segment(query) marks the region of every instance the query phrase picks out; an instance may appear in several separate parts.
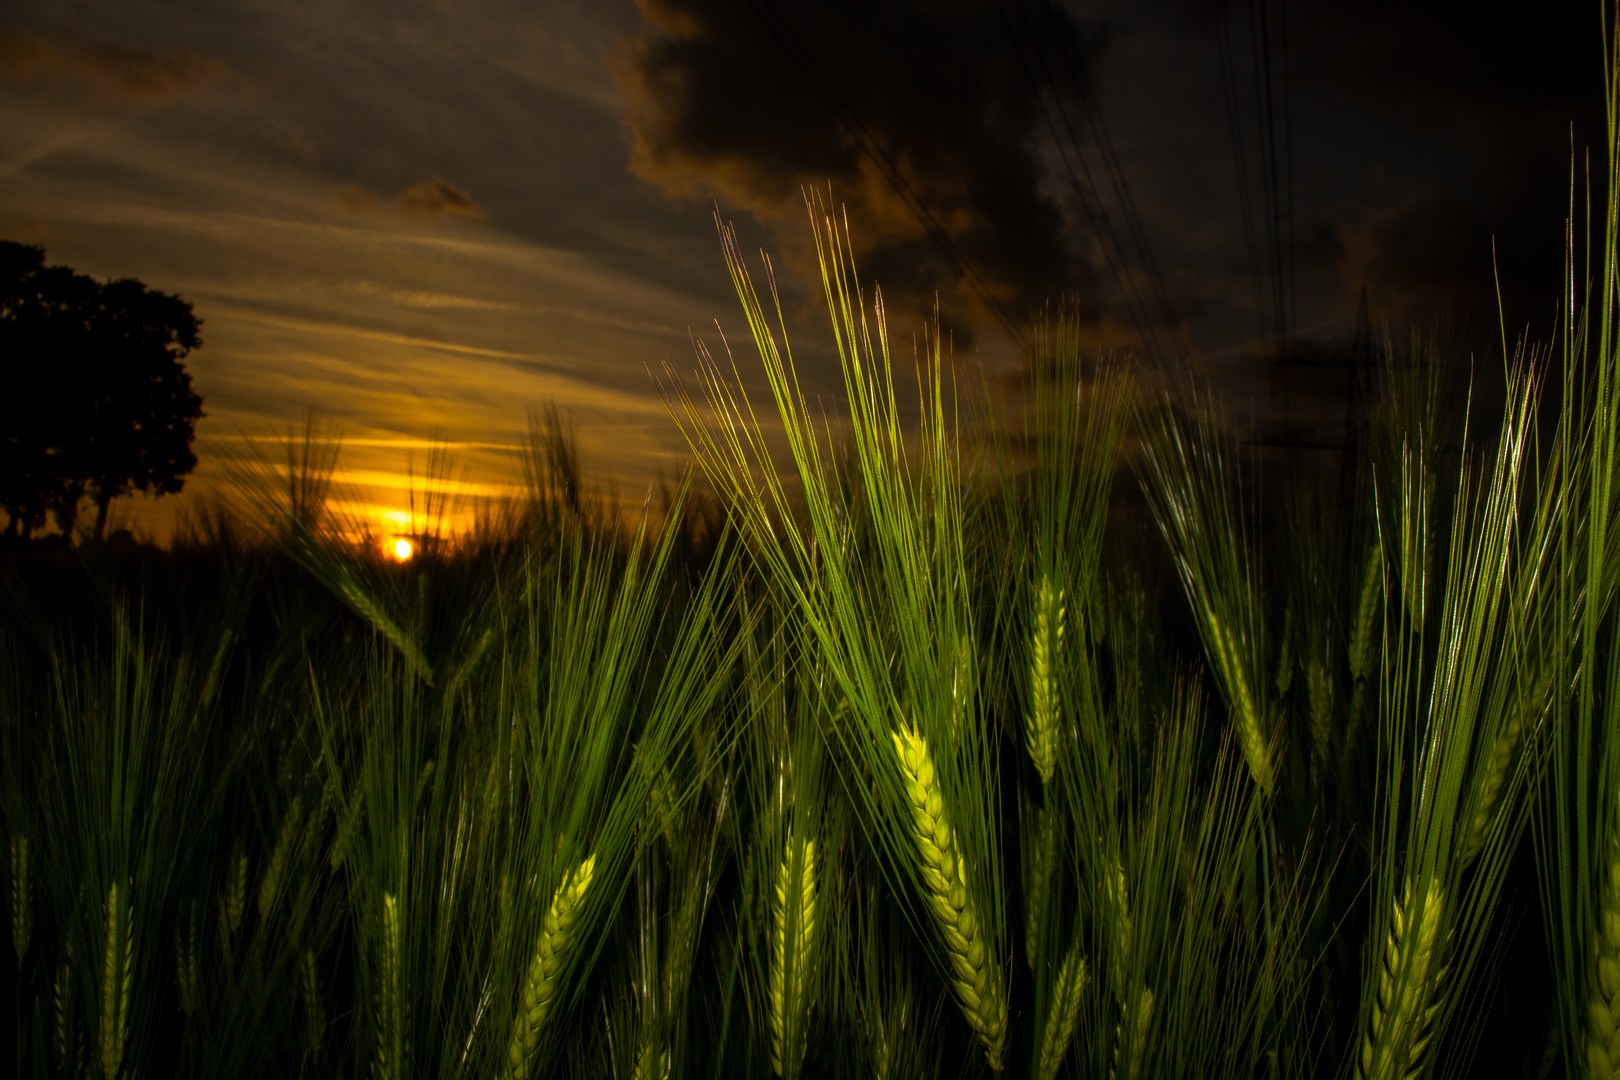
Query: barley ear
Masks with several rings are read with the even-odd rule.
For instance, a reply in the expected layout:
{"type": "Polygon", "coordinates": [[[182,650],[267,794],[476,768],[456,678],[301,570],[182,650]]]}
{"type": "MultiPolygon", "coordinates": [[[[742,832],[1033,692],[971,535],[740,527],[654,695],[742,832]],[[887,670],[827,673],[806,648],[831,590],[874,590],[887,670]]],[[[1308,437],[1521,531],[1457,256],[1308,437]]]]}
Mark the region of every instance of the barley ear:
{"type": "Polygon", "coordinates": [[[816,851],[814,841],[804,840],[801,859],[795,859],[795,843],[790,835],[777,876],[773,909],[772,957],[769,988],[772,1072],[789,1080],[797,1076],[804,1054],[808,1012],[807,989],[814,952],[817,920],[816,851]]]}
{"type": "Polygon", "coordinates": [[[642,1043],[632,1074],[632,1080],[668,1080],[670,1073],[669,1054],[667,1050],[660,1050],[658,1042],[650,1039],[642,1043]]]}
{"type": "Polygon", "coordinates": [[[545,918],[524,982],[508,1050],[507,1073],[509,1080],[527,1080],[538,1055],[541,1034],[555,999],[563,969],[568,959],[572,932],[594,872],[595,856],[591,855],[575,868],[556,889],[545,918]]]}
{"type": "Polygon", "coordinates": [[[78,1073],[77,1067],[70,1067],[70,1055],[75,1043],[75,1025],[72,1010],[72,954],[70,946],[65,961],[57,971],[53,987],[55,1048],[60,1072],[72,1076],[78,1073]]]}
{"type": "Polygon", "coordinates": [[[926,739],[909,726],[891,735],[912,817],[911,830],[920,861],[921,876],[928,903],[949,954],[952,985],[966,1019],[985,1046],[991,1069],[1001,1071],[1006,1032],[1007,1011],[997,963],[987,948],[984,931],[966,882],[966,869],[955,844],[955,838],[926,739]]]}
{"type": "Polygon", "coordinates": [[[1318,773],[1331,756],[1333,733],[1333,692],[1332,677],[1327,668],[1320,660],[1313,659],[1307,664],[1306,677],[1306,686],[1312,742],[1312,768],[1318,773]]]}
{"type": "Polygon", "coordinates": [[[1051,1004],[1042,1040],[1038,1072],[1039,1080],[1054,1080],[1073,1037],[1088,977],[1087,967],[1076,942],[1070,949],[1052,989],[1051,1004]]]}
{"type": "Polygon", "coordinates": [[[1053,821],[1043,805],[1032,810],[1032,824],[1025,834],[1024,849],[1025,942],[1026,959],[1031,970],[1035,970],[1040,939],[1043,932],[1048,874],[1050,870],[1053,821]]]}
{"type": "Polygon", "coordinates": [[[1065,614],[1063,590],[1053,588],[1050,578],[1044,574],[1040,578],[1036,599],[1035,618],[1030,637],[1031,708],[1026,717],[1026,735],[1029,752],[1043,785],[1050,783],[1055,770],[1058,738],[1058,713],[1057,666],[1060,661],[1065,614]]]}
{"type": "Polygon", "coordinates": [[[10,845],[11,875],[11,927],[13,945],[19,971],[30,946],[32,933],[32,882],[29,847],[26,836],[19,834],[12,837],[10,845]]]}
{"type": "Polygon", "coordinates": [[[115,883],[110,887],[106,903],[106,933],[100,992],[100,1053],[104,1080],[115,1080],[122,1067],[127,1042],[133,973],[133,912],[128,886],[115,883]]]}
{"type": "Polygon", "coordinates": [[[248,884],[248,857],[244,851],[232,858],[227,869],[228,875],[224,894],[221,898],[220,918],[222,937],[228,950],[230,940],[240,927],[246,911],[248,884]]]}
{"type": "Polygon", "coordinates": [[[406,1034],[405,1000],[401,985],[401,918],[397,897],[385,891],[382,895],[382,937],[379,960],[379,985],[377,1006],[378,1044],[372,1070],[373,1080],[403,1080],[407,1053],[406,1034]]]}
{"type": "Polygon", "coordinates": [[[326,1020],[321,992],[316,956],[313,950],[305,950],[301,967],[301,986],[306,1022],[306,1045],[310,1058],[319,1059],[324,1039],[326,1020]]]}
{"type": "Polygon", "coordinates": [[[1105,884],[1110,941],[1109,956],[1109,973],[1115,998],[1123,1011],[1128,1001],[1130,984],[1131,956],[1134,945],[1134,930],[1131,916],[1125,871],[1123,865],[1117,861],[1105,884]]]}
{"type": "Polygon", "coordinates": [[[1609,864],[1604,875],[1598,922],[1594,936],[1594,963],[1590,979],[1588,1011],[1585,1034],[1585,1048],[1589,1076],[1594,1080],[1610,1080],[1620,1073],[1620,837],[1610,845],[1609,864]]]}
{"type": "Polygon", "coordinates": [[[174,944],[175,948],[176,978],[182,1012],[189,1016],[197,1012],[201,1005],[200,987],[200,958],[198,954],[199,929],[195,900],[188,908],[188,916],[182,925],[176,927],[174,944]]]}
{"type": "Polygon", "coordinates": [[[342,814],[333,842],[328,860],[330,869],[335,871],[341,868],[345,859],[364,812],[364,798],[362,793],[357,793],[342,814]]]}
{"type": "Polygon", "coordinates": [[[1382,598],[1383,568],[1379,546],[1375,543],[1370,548],[1363,572],[1359,597],[1348,644],[1348,662],[1353,678],[1359,681],[1367,678],[1371,673],[1374,634],[1380,611],[1380,602],[1382,598]]]}
{"type": "MultiPolygon", "coordinates": [[[[1143,988],[1138,997],[1133,1026],[1130,1034],[1128,1080],[1139,1080],[1147,1047],[1147,1039],[1150,1029],[1153,1004],[1153,993],[1151,988],[1143,988]]],[[[1116,1080],[1121,1051],[1126,1049],[1123,1025],[1125,1021],[1131,1019],[1128,1013],[1115,1029],[1115,1047],[1109,1071],[1110,1080],[1116,1080]]]]}
{"type": "Polygon", "coordinates": [[[1274,780],[1270,749],[1260,708],[1234,634],[1213,611],[1207,611],[1206,618],[1216,653],[1215,658],[1228,694],[1228,704],[1245,758],[1254,781],[1268,797],[1272,792],[1274,780]]]}
{"type": "Polygon", "coordinates": [[[261,920],[268,919],[279,896],[282,882],[301,818],[301,798],[295,796],[284,820],[274,848],[265,869],[258,897],[258,906],[261,920]]]}
{"type": "Polygon", "coordinates": [[[1504,785],[1511,776],[1518,759],[1526,712],[1525,707],[1515,702],[1501,730],[1496,735],[1484,760],[1484,768],[1473,793],[1462,856],[1464,866],[1471,864],[1483,848],[1498,811],[1504,785]]]}
{"type": "Polygon", "coordinates": [[[1405,1080],[1417,1070],[1432,1033],[1432,1023],[1439,1009],[1436,990],[1445,972],[1441,963],[1445,940],[1441,930],[1445,917],[1444,894],[1438,881],[1430,881],[1419,909],[1413,912],[1410,879],[1393,906],[1374,999],[1356,1068],[1356,1080],[1405,1080]]]}

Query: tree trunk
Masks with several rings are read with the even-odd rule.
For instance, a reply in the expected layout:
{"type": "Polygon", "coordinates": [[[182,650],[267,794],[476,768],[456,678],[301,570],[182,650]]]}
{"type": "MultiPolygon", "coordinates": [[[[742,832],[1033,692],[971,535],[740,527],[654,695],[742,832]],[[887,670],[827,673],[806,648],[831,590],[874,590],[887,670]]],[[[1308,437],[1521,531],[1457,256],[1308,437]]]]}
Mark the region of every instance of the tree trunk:
{"type": "Polygon", "coordinates": [[[52,513],[56,520],[65,543],[71,545],[78,514],[79,503],[83,496],[84,485],[80,483],[69,487],[52,507],[52,513]]]}
{"type": "Polygon", "coordinates": [[[104,541],[112,496],[98,494],[96,500],[98,511],[95,526],[94,536],[97,542],[104,541]]]}

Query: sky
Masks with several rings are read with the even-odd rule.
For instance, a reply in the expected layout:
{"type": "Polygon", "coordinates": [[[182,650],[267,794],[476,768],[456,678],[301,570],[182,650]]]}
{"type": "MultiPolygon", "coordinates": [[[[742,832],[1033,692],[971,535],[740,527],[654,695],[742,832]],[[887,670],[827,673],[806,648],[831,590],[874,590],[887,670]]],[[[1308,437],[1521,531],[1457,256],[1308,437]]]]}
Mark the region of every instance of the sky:
{"type": "Polygon", "coordinates": [[[743,250],[770,252],[809,392],[835,401],[838,385],[818,298],[807,189],[845,214],[865,285],[878,286],[901,354],[936,311],[958,362],[1013,380],[1034,320],[1063,306],[1080,318],[1089,348],[1149,366],[1188,361],[1259,422],[1300,434],[1330,429],[1344,392],[1343,373],[1275,360],[1338,356],[1355,340],[1363,294],[1373,333],[1449,325],[1458,351],[1500,365],[1502,335],[1545,337],[1558,301],[1572,149],[1602,143],[1602,3],[1572,0],[1530,5],[1308,0],[939,0],[637,0],[506,1],[14,0],[0,17],[0,238],[44,245],[48,260],[101,278],[132,277],[193,302],[205,344],[185,360],[207,412],[198,429],[199,469],[182,497],[125,501],[123,521],[162,539],[178,510],[220,488],[231,461],[266,453],[310,415],[344,440],[338,476],[349,512],[383,537],[419,527],[408,515],[428,483],[487,499],[512,494],[519,479],[515,453],[535,412],[554,404],[575,426],[585,471],[632,503],[689,459],[657,380],[693,370],[695,337],[718,349],[746,332],[716,239],[716,214],[736,226],[743,250]],[[423,478],[435,442],[456,462],[444,481],[423,478]]]}

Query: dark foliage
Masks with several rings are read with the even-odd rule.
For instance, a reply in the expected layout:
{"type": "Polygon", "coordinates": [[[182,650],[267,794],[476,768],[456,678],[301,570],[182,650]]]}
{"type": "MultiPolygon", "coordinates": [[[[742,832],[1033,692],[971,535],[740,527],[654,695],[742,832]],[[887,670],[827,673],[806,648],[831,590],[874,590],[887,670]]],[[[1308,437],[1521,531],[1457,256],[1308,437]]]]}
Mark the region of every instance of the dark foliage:
{"type": "Polygon", "coordinates": [[[8,516],[6,537],[27,539],[53,516],[64,538],[71,538],[81,501],[88,497],[97,509],[95,535],[103,536],[112,499],[134,492],[177,494],[197,461],[191,447],[202,403],[181,360],[201,343],[191,303],[128,278],[101,283],[66,267],[45,265],[43,248],[0,241],[0,384],[8,388],[0,398],[0,507],[8,516]]]}

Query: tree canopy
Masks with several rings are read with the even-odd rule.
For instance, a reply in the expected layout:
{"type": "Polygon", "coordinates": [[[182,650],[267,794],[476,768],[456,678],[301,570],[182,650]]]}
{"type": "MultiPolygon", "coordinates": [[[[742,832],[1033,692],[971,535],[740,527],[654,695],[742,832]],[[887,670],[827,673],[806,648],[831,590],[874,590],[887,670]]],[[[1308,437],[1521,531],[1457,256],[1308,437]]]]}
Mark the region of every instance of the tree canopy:
{"type": "Polygon", "coordinates": [[[192,305],[180,297],[150,289],[135,278],[101,282],[62,266],[46,266],[43,247],[0,241],[0,384],[8,388],[0,397],[0,507],[8,516],[6,536],[27,538],[53,515],[63,535],[71,538],[81,502],[87,498],[97,507],[96,536],[104,535],[111,500],[136,491],[160,495],[178,493],[198,461],[191,448],[203,404],[181,359],[202,343],[192,305]]]}

